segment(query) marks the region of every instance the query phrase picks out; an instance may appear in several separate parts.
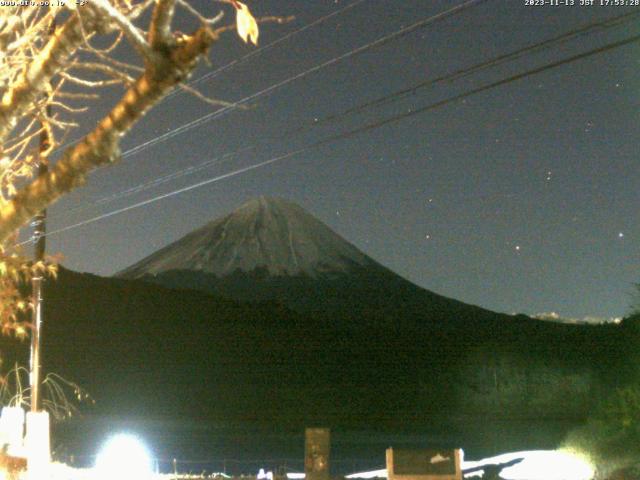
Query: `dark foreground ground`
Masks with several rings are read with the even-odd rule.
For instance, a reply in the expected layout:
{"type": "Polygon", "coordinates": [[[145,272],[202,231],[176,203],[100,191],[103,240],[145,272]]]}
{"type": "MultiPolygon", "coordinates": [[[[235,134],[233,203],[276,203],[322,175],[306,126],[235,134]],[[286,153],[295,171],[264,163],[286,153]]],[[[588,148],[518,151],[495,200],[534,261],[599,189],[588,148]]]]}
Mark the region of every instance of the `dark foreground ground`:
{"type": "MultiPolygon", "coordinates": [[[[166,473],[173,471],[175,458],[178,471],[183,473],[224,472],[231,475],[256,474],[260,468],[277,472],[304,472],[304,432],[281,432],[243,428],[216,428],[215,426],[128,420],[111,418],[76,421],[57,426],[54,432],[54,448],[57,459],[78,467],[91,466],[100,447],[110,435],[123,432],[134,434],[144,441],[157,461],[159,470],[166,473]]],[[[557,448],[562,441],[564,428],[560,425],[547,425],[530,421],[516,426],[514,421],[489,422],[483,425],[459,427],[433,434],[360,431],[332,431],[331,454],[332,474],[339,476],[361,471],[385,468],[385,450],[389,447],[400,448],[463,447],[466,459],[475,460],[501,453],[524,450],[557,448]]]]}

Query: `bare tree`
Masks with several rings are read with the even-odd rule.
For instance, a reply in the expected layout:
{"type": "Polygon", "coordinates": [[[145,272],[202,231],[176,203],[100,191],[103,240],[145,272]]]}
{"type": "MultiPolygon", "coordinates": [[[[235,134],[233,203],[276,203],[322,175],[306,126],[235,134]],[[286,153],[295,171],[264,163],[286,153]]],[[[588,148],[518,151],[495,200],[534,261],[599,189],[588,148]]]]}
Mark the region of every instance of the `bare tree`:
{"type": "Polygon", "coordinates": [[[18,229],[46,207],[71,190],[83,184],[91,170],[117,162],[120,157],[120,140],[144,114],[174,88],[181,85],[223,32],[235,29],[245,42],[258,43],[258,26],[246,5],[236,0],[215,0],[224,8],[236,10],[235,25],[217,26],[225,10],[212,18],[207,18],[183,0],[64,0],[57,6],[41,6],[41,1],[16,1],[14,5],[0,7],[0,324],[3,330],[25,335],[28,326],[18,321],[18,311],[30,309],[30,302],[21,298],[16,282],[44,272],[55,273],[55,267],[44,262],[27,264],[15,246],[18,229]],[[64,151],[47,174],[34,177],[34,169],[39,161],[46,161],[51,152],[60,147],[69,131],[78,125],[73,119],[99,97],[96,90],[120,85],[125,92],[92,131],[64,151]],[[171,28],[176,8],[182,8],[197,21],[198,27],[190,34],[183,34],[171,28]],[[126,63],[114,56],[114,52],[127,44],[135,52],[138,62],[126,63]],[[37,150],[38,137],[44,133],[48,140],[46,148],[37,150]],[[140,25],[144,12],[151,10],[151,15],[147,25],[140,25]]]}

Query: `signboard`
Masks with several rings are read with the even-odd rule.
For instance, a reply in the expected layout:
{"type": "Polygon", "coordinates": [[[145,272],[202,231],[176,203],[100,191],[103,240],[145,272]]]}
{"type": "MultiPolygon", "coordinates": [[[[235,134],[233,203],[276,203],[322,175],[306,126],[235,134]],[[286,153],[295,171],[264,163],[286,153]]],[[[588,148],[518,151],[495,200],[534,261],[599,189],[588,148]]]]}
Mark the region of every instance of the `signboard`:
{"type": "Polygon", "coordinates": [[[428,449],[412,450],[404,449],[396,450],[389,448],[386,453],[387,468],[389,480],[458,480],[462,479],[460,449],[428,449]]]}
{"type": "Polygon", "coordinates": [[[330,434],[330,430],[325,428],[307,428],[305,432],[305,468],[306,480],[329,480],[329,475],[330,434]]]}

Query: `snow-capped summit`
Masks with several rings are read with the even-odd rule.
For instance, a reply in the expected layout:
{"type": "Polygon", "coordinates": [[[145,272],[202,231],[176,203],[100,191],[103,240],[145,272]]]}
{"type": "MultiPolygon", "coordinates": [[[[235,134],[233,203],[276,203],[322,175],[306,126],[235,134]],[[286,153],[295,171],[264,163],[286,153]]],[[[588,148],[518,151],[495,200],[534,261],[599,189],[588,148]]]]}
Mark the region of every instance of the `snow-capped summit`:
{"type": "Polygon", "coordinates": [[[376,266],[378,264],[299,206],[287,200],[263,196],[246,203],[233,212],[198,229],[121,272],[118,277],[135,278],[178,270],[196,271],[222,277],[237,272],[249,272],[259,269],[266,270],[271,275],[305,275],[314,277],[320,274],[348,272],[352,267],[376,266]]]}

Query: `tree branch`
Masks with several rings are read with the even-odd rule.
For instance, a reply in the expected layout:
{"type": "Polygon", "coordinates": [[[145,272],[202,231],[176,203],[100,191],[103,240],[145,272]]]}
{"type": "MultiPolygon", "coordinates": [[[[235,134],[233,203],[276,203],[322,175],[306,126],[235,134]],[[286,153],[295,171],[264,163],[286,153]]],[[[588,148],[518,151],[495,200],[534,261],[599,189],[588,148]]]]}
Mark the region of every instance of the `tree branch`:
{"type": "Polygon", "coordinates": [[[140,31],[125,15],[115,8],[106,0],[92,0],[88,3],[95,9],[99,16],[107,21],[112,21],[118,26],[135,49],[142,55],[144,59],[153,62],[155,59],[155,55],[144,36],[140,31]]]}
{"type": "Polygon", "coordinates": [[[210,46],[219,37],[208,28],[202,27],[192,36],[187,38],[185,42],[171,49],[154,68],[148,68],[145,72],[124,95],[107,116],[102,119],[94,130],[75,146],[68,148],[52,170],[47,174],[35,180],[15,195],[15,197],[0,208],[0,243],[4,242],[19,228],[35,215],[67,192],[83,183],[87,174],[97,168],[119,160],[119,140],[144,114],[175,86],[186,78],[194,68],[198,58],[207,52],[210,46]]]}
{"type": "Polygon", "coordinates": [[[18,120],[42,95],[46,90],[51,78],[65,67],[71,56],[83,41],[79,17],[76,15],[71,18],[59,29],[54,33],[48,43],[39,53],[11,87],[5,93],[0,104],[0,145],[6,137],[15,126],[18,120]]]}
{"type": "Polygon", "coordinates": [[[172,45],[173,41],[173,37],[171,29],[171,23],[174,15],[176,0],[157,0],[154,8],[148,35],[151,47],[156,50],[172,45]]]}

